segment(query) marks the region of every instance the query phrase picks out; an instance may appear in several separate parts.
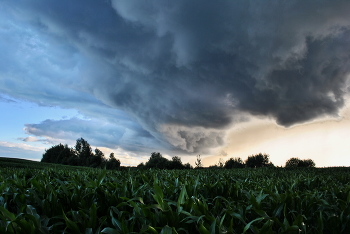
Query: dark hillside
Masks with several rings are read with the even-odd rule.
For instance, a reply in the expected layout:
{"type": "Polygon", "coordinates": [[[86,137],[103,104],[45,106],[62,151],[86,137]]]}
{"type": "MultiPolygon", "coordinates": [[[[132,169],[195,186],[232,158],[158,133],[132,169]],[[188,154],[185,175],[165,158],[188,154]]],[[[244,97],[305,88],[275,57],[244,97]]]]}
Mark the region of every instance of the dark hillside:
{"type": "Polygon", "coordinates": [[[26,168],[41,169],[50,168],[65,169],[69,169],[69,168],[73,169],[78,168],[73,166],[62,165],[50,163],[46,163],[24,159],[14,158],[0,157],[0,168],[10,168],[8,167],[15,168],[26,168]]]}

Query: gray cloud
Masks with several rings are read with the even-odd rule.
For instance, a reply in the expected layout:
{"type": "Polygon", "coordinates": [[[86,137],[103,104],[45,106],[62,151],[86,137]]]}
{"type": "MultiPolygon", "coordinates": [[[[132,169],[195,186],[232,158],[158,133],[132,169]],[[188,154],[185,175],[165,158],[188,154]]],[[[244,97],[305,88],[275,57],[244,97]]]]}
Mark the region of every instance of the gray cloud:
{"type": "Polygon", "coordinates": [[[222,150],[220,153],[220,156],[226,157],[228,155],[226,151],[222,150]]]}
{"type": "MultiPolygon", "coordinates": [[[[123,150],[127,150],[135,152],[142,152],[147,149],[150,151],[162,146],[146,131],[136,127],[132,128],[126,128],[125,126],[113,124],[97,120],[84,120],[76,118],[71,119],[59,120],[46,120],[38,124],[26,124],[24,129],[26,133],[44,138],[49,142],[53,139],[59,139],[70,143],[81,137],[85,138],[90,144],[103,147],[114,148],[122,148],[123,150]]],[[[29,141],[26,137],[23,141],[29,141]]]]}
{"type": "Polygon", "coordinates": [[[21,137],[16,139],[19,140],[26,142],[31,142],[46,141],[42,139],[38,139],[37,137],[28,136],[30,137],[21,137]]]}
{"type": "Polygon", "coordinates": [[[0,95],[0,102],[12,103],[16,103],[17,102],[9,98],[5,97],[4,97],[0,95]]]}
{"type": "MultiPolygon", "coordinates": [[[[288,126],[326,116],[336,116],[344,104],[350,69],[350,14],[350,3],[346,1],[307,1],[295,0],[284,2],[271,0],[262,2],[250,1],[163,1],[159,0],[141,1],[52,1],[14,1],[5,0],[0,5],[4,14],[0,34],[6,41],[6,45],[1,46],[0,92],[14,97],[26,99],[45,105],[57,105],[66,108],[76,108],[82,113],[95,119],[101,118],[110,123],[118,134],[110,135],[115,139],[110,145],[123,145],[122,136],[125,129],[114,126],[119,119],[129,118],[127,130],[137,126],[134,133],[150,135],[146,138],[170,148],[167,143],[180,150],[191,152],[204,151],[224,144],[226,128],[236,122],[240,122],[247,114],[274,118],[279,125],[288,126]]],[[[78,120],[45,121],[39,125],[27,125],[28,133],[39,136],[44,135],[43,129],[47,130],[68,125],[78,120]]],[[[109,129],[103,129],[99,139],[108,139],[109,129]]],[[[65,131],[80,133],[86,132],[71,126],[65,131]]],[[[91,134],[99,129],[91,128],[91,134]]],[[[82,127],[87,123],[79,121],[82,127]]]]}

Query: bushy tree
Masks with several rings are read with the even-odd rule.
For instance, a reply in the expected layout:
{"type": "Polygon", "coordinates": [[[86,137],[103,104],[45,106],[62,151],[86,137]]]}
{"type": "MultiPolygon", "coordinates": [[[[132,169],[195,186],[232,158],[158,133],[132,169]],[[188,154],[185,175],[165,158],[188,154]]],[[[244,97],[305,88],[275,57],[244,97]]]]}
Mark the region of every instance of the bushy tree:
{"type": "Polygon", "coordinates": [[[193,169],[192,165],[190,163],[186,163],[185,165],[184,163],[184,169],[193,169]]]}
{"type": "Polygon", "coordinates": [[[298,158],[293,157],[286,161],[285,167],[288,168],[294,168],[298,167],[299,163],[301,160],[298,158]]]}
{"type": "Polygon", "coordinates": [[[59,144],[54,146],[53,146],[49,149],[44,151],[46,152],[43,155],[41,162],[55,163],[58,164],[69,164],[69,158],[74,156],[74,151],[66,145],[59,144]]]}
{"type": "Polygon", "coordinates": [[[109,169],[117,169],[119,168],[121,163],[119,159],[116,159],[113,152],[112,152],[109,157],[108,161],[106,163],[106,168],[109,169]]]}
{"type": "Polygon", "coordinates": [[[137,168],[142,169],[146,168],[145,167],[145,165],[142,161],[141,163],[137,165],[137,168]]]}
{"type": "Polygon", "coordinates": [[[60,144],[58,145],[52,146],[51,148],[47,149],[45,149],[45,153],[43,154],[43,158],[42,156],[41,162],[52,163],[56,160],[57,155],[61,152],[62,148],[61,147],[62,145],[60,144]]]}
{"type": "Polygon", "coordinates": [[[314,167],[316,166],[315,162],[311,159],[306,159],[302,160],[302,161],[300,166],[302,167],[306,167],[311,168],[309,167],[314,167]]]}
{"type": "Polygon", "coordinates": [[[264,167],[270,166],[272,165],[269,160],[269,156],[270,155],[266,154],[259,153],[259,154],[248,156],[247,160],[245,162],[246,166],[251,168],[264,167]]]}
{"type": "Polygon", "coordinates": [[[82,138],[78,138],[80,139],[77,139],[75,147],[76,154],[79,159],[79,165],[84,166],[90,166],[90,162],[93,160],[93,156],[94,156],[90,145],[87,141],[82,138]]]}
{"type": "Polygon", "coordinates": [[[172,160],[168,162],[167,169],[184,169],[185,167],[182,163],[181,158],[177,156],[173,156],[175,157],[172,157],[172,160]]]}
{"type": "Polygon", "coordinates": [[[79,159],[74,153],[72,156],[68,158],[67,163],[68,165],[75,166],[79,166],[79,159]]]}
{"type": "Polygon", "coordinates": [[[95,149],[95,153],[92,157],[91,156],[89,161],[88,163],[90,167],[100,167],[104,164],[106,160],[105,160],[103,152],[97,148],[95,149]]]}
{"type": "Polygon", "coordinates": [[[153,168],[166,169],[169,163],[169,160],[165,158],[158,152],[153,152],[152,151],[151,156],[148,161],[145,165],[146,168],[153,168]]]}
{"type": "Polygon", "coordinates": [[[309,159],[302,160],[296,157],[293,157],[286,161],[285,167],[288,168],[307,167],[315,167],[315,164],[313,160],[309,159]]]}
{"type": "Polygon", "coordinates": [[[245,166],[245,165],[241,158],[231,158],[225,162],[224,168],[228,169],[237,168],[244,168],[245,166]]]}
{"type": "Polygon", "coordinates": [[[183,165],[180,157],[178,156],[176,156],[172,157],[172,160],[169,160],[164,157],[158,152],[153,152],[152,154],[151,152],[151,157],[149,159],[145,164],[141,163],[137,166],[137,168],[144,169],[154,168],[163,169],[171,169],[169,170],[175,169],[179,170],[184,169],[190,169],[192,168],[190,164],[188,163],[184,165],[183,165]]]}
{"type": "Polygon", "coordinates": [[[91,147],[87,141],[82,138],[78,138],[76,142],[74,149],[68,147],[68,145],[63,145],[61,144],[53,146],[49,149],[44,152],[41,162],[45,162],[78,166],[101,167],[105,166],[110,169],[116,169],[120,167],[120,161],[114,157],[114,153],[111,153],[110,158],[106,160],[102,151],[97,148],[95,150],[95,155],[92,151],[91,147]]]}

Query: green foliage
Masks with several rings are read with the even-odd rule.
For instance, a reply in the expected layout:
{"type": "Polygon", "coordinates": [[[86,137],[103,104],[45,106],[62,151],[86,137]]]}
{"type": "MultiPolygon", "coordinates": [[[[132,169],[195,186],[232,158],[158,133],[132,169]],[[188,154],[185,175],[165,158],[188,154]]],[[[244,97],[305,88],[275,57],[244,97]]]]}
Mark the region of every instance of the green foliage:
{"type": "Polygon", "coordinates": [[[90,168],[80,168],[83,170],[51,169],[0,168],[0,233],[175,233],[344,233],[350,233],[350,168],[314,168],[287,170],[283,168],[266,168],[233,170],[140,170],[115,171],[90,168]]]}
{"type": "Polygon", "coordinates": [[[43,155],[41,162],[63,164],[67,165],[68,163],[69,158],[75,156],[74,151],[66,145],[59,144],[54,146],[53,146],[49,149],[44,151],[46,152],[43,155]]]}
{"type": "Polygon", "coordinates": [[[259,154],[248,156],[247,160],[245,162],[246,166],[251,168],[268,167],[273,167],[273,165],[269,160],[269,156],[270,155],[266,154],[259,153],[259,154]]]}
{"type": "Polygon", "coordinates": [[[88,167],[101,168],[105,167],[108,169],[116,169],[120,168],[120,161],[114,157],[114,153],[111,153],[112,157],[107,160],[105,158],[103,152],[96,148],[94,154],[91,147],[89,143],[83,138],[79,138],[76,142],[74,149],[68,147],[68,145],[63,145],[61,144],[53,146],[49,149],[44,152],[41,162],[53,163],[60,164],[76,166],[84,166],[88,167]]]}
{"type": "Polygon", "coordinates": [[[316,166],[315,162],[311,159],[306,159],[301,161],[299,166],[302,167],[314,167],[316,166]]]}
{"type": "Polygon", "coordinates": [[[185,165],[184,163],[184,169],[193,169],[192,165],[190,163],[186,163],[185,165]]]}
{"type": "Polygon", "coordinates": [[[148,161],[147,163],[146,161],[145,167],[147,168],[151,168],[166,169],[168,165],[169,161],[169,160],[165,158],[158,152],[153,152],[152,154],[151,152],[151,156],[148,161]]]}
{"type": "Polygon", "coordinates": [[[112,152],[109,157],[109,159],[106,163],[106,168],[109,169],[117,169],[119,168],[121,163],[119,159],[116,159],[113,152],[112,152]]]}
{"type": "Polygon", "coordinates": [[[302,160],[298,158],[290,158],[290,159],[286,161],[285,167],[288,168],[293,168],[302,167],[306,168],[308,167],[310,168],[315,167],[315,164],[313,160],[309,159],[302,160]]]}
{"type": "Polygon", "coordinates": [[[175,157],[172,157],[172,160],[168,162],[167,169],[185,169],[185,167],[182,163],[181,158],[177,156],[173,156],[175,157]]]}
{"type": "Polygon", "coordinates": [[[286,161],[285,167],[288,168],[297,168],[299,164],[300,161],[302,161],[298,158],[290,158],[290,159],[286,161]]]}
{"type": "Polygon", "coordinates": [[[225,162],[224,168],[228,169],[237,168],[244,168],[245,166],[245,165],[241,158],[231,158],[225,162]]]}
{"type": "Polygon", "coordinates": [[[141,169],[145,169],[145,164],[142,162],[136,166],[138,167],[136,168],[141,169]]]}
{"type": "Polygon", "coordinates": [[[183,169],[192,169],[191,165],[189,164],[187,164],[183,165],[180,157],[176,156],[172,157],[172,160],[169,160],[165,158],[158,152],[153,152],[150,157],[146,164],[141,163],[136,167],[142,169],[147,168],[147,169],[151,168],[164,169],[171,169],[169,170],[176,169],[180,170],[183,169]]]}
{"type": "Polygon", "coordinates": [[[87,141],[82,138],[78,139],[76,141],[75,149],[76,155],[79,159],[79,165],[84,166],[90,166],[93,160],[94,153],[93,155],[93,153],[90,145],[87,141]]]}

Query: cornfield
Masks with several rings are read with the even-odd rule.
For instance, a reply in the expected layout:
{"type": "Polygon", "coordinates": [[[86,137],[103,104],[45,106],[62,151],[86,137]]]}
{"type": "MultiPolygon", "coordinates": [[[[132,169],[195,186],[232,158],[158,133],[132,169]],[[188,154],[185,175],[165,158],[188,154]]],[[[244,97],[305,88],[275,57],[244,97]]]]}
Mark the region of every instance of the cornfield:
{"type": "Polygon", "coordinates": [[[64,169],[0,168],[0,233],[84,233],[88,234],[101,233],[111,234],[124,233],[201,233],[206,234],[213,233],[350,233],[350,183],[349,168],[318,168],[298,170],[288,170],[280,168],[243,169],[229,170],[220,169],[186,170],[141,170],[111,171],[99,169],[64,169]]]}

